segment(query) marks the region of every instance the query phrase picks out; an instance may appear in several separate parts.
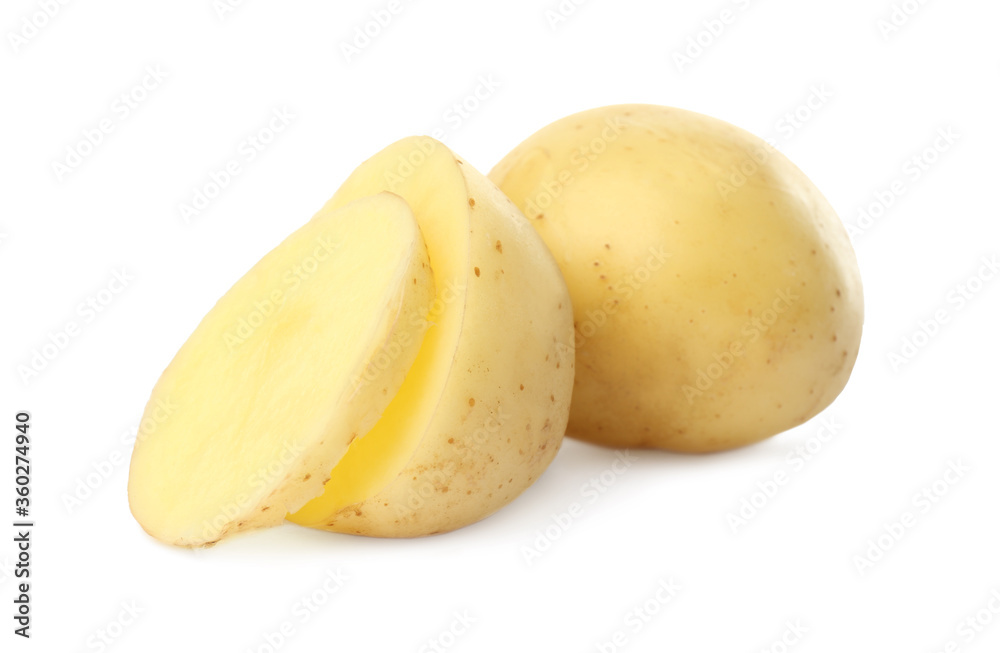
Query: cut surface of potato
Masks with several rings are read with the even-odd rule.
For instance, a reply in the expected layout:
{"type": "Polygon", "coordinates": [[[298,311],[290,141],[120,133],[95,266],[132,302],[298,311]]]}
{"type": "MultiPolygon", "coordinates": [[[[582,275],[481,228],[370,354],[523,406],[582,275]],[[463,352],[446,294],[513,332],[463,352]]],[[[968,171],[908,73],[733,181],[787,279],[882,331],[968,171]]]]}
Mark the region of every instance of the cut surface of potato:
{"type": "Polygon", "coordinates": [[[336,208],[329,206],[264,257],[219,300],[176,355],[155,386],[146,414],[165,402],[175,408],[155,429],[138,437],[131,462],[128,492],[132,513],[147,532],[166,543],[191,546],[211,544],[229,533],[280,523],[286,515],[322,492],[325,481],[352,441],[367,434],[399,388],[421,345],[434,292],[433,275],[419,228],[407,204],[393,194],[381,193],[336,208]]]}

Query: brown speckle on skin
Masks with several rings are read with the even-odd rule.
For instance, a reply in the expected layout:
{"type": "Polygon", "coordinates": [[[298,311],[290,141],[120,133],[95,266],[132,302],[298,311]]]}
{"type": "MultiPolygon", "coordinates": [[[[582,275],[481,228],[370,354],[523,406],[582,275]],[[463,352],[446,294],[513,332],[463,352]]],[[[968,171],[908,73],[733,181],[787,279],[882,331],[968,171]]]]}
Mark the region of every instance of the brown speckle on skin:
{"type": "Polygon", "coordinates": [[[270,509],[270,506],[264,506],[261,510],[261,512],[264,512],[270,509]]]}
{"type": "Polygon", "coordinates": [[[607,243],[605,243],[604,247],[609,250],[611,249],[611,245],[607,243]]]}
{"type": "Polygon", "coordinates": [[[474,272],[476,277],[479,277],[481,273],[480,274],[480,270],[478,267],[474,267],[474,272]]]}
{"type": "Polygon", "coordinates": [[[447,442],[450,444],[454,444],[454,438],[449,438],[447,442]]]}
{"type": "Polygon", "coordinates": [[[555,396],[550,394],[550,400],[551,402],[555,402],[555,396]]]}
{"type": "Polygon", "coordinates": [[[498,252],[502,254],[503,253],[502,242],[499,240],[497,240],[495,246],[495,247],[498,252]]]}
{"type": "Polygon", "coordinates": [[[837,297],[841,297],[842,294],[840,288],[836,289],[836,295],[837,297]]]}
{"type": "Polygon", "coordinates": [[[832,342],[837,342],[837,336],[835,333],[832,337],[832,342]]]}
{"type": "Polygon", "coordinates": [[[468,402],[470,407],[471,407],[475,406],[475,402],[476,403],[474,398],[469,398],[468,402]]]}
{"type": "Polygon", "coordinates": [[[311,478],[311,474],[307,473],[303,478],[303,481],[307,481],[311,478]]]}
{"type": "Polygon", "coordinates": [[[522,390],[523,391],[525,386],[522,384],[520,384],[520,390],[522,390]]]}
{"type": "Polygon", "coordinates": [[[468,201],[470,206],[471,207],[475,207],[476,202],[475,202],[474,198],[472,198],[470,197],[468,201]]]}

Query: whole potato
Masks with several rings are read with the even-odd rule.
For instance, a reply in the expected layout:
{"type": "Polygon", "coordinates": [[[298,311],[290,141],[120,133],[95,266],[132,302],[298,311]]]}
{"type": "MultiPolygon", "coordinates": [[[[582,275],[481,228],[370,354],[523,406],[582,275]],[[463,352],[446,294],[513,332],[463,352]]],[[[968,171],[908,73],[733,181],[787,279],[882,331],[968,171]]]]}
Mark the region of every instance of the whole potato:
{"type": "Polygon", "coordinates": [[[489,177],[519,206],[550,248],[567,281],[574,308],[577,365],[568,434],[614,447],[651,447],[690,452],[718,451],[755,442],[800,424],[826,408],[845,387],[858,353],[863,321],[862,287],[856,259],[845,229],[829,203],[797,167],[761,139],[726,122],[688,111],[652,105],[619,105],[582,112],[547,125],[509,153],[489,177]]]}

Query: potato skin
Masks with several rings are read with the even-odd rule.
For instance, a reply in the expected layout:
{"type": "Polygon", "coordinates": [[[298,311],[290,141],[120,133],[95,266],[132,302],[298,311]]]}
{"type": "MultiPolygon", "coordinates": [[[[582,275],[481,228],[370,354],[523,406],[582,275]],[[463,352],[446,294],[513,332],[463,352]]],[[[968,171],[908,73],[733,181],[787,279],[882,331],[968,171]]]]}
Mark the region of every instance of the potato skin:
{"type": "Polygon", "coordinates": [[[859,350],[863,319],[862,285],[856,258],[841,220],[815,186],[795,165],[760,139],[728,123],[692,112],[653,105],[618,105],[586,111],[549,124],[518,146],[495,167],[489,177],[519,206],[551,250],[566,279],[574,306],[577,367],[568,435],[608,446],[660,448],[685,452],[711,452],[750,444],[805,422],[828,406],[845,387],[859,350]]]}

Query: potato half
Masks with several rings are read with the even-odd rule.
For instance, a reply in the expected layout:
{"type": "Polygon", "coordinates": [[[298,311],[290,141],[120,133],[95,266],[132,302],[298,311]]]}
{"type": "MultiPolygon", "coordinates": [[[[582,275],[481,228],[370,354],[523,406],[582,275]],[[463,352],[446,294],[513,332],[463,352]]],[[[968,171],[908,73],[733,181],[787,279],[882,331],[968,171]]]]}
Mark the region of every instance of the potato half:
{"type": "Polygon", "coordinates": [[[489,176],[522,210],[551,249],[566,279],[574,302],[577,368],[569,435],[614,447],[653,447],[692,452],[716,451],[752,443],[804,422],[830,404],[846,385],[858,353],[863,321],[862,285],[856,259],[843,225],[821,193],[797,167],[762,140],[728,123],[692,112],[652,105],[622,105],[591,110],[553,122],[524,141],[499,163],[489,176]]]}
{"type": "Polygon", "coordinates": [[[221,298],[181,348],[155,386],[142,423],[153,423],[160,406],[172,406],[168,416],[137,439],[131,461],[128,489],[131,512],[149,534],[167,543],[188,546],[210,545],[229,533],[275,524],[321,492],[323,481],[354,439],[364,435],[373,426],[398,389],[420,348],[435,284],[419,229],[406,202],[385,192],[334,210],[329,206],[264,257],[221,298]],[[365,373],[370,361],[386,359],[386,370],[371,382],[365,373]]]}
{"type": "Polygon", "coordinates": [[[328,204],[331,210],[370,195],[389,190],[406,200],[423,232],[438,289],[424,343],[401,389],[371,432],[354,442],[334,471],[323,495],[289,517],[296,523],[333,531],[391,537],[424,535],[455,529],[485,517],[515,498],[540,475],[558,451],[568,418],[574,368],[572,310],[566,285],[549,251],[518,210],[492,183],[436,140],[417,137],[397,142],[357,168],[328,204]]]}

